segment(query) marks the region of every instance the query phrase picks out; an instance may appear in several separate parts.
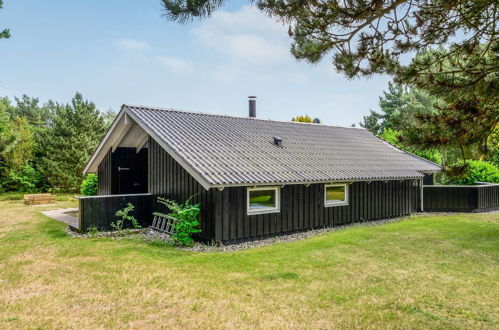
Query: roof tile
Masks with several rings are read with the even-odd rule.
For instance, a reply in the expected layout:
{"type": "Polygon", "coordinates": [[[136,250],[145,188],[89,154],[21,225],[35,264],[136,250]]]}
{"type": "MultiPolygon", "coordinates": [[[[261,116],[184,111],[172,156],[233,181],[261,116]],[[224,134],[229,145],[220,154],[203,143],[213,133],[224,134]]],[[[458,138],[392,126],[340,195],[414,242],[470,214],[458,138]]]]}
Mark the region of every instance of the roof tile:
{"type": "Polygon", "coordinates": [[[315,182],[346,180],[376,180],[401,178],[417,178],[422,176],[419,172],[431,172],[440,170],[440,166],[398,149],[378,138],[365,129],[267,120],[190,112],[168,109],[124,106],[154,133],[155,137],[168,145],[211,185],[241,184],[315,182]],[[275,135],[282,137],[283,147],[278,147],[272,142],[275,135]]]}

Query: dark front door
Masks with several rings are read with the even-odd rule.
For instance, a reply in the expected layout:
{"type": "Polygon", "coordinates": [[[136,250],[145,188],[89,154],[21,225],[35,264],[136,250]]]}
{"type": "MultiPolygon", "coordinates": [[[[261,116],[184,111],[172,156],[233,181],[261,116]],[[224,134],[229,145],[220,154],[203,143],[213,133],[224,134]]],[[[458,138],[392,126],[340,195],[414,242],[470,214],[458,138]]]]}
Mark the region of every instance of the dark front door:
{"type": "Polygon", "coordinates": [[[118,188],[119,194],[127,194],[134,193],[134,180],[132,172],[130,167],[122,167],[118,166],[118,188]]]}
{"type": "Polygon", "coordinates": [[[146,148],[142,149],[138,154],[135,148],[118,148],[113,154],[113,194],[127,194],[146,193],[148,190],[147,184],[148,172],[147,160],[148,156],[148,149],[146,148]]]}

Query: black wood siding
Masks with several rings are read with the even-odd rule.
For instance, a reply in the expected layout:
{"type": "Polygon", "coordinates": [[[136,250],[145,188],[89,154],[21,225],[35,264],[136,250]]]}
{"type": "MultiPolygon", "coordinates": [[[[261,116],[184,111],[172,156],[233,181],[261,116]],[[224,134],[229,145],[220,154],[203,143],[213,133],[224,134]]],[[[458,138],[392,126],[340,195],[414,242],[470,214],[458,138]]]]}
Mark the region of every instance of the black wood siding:
{"type": "Polygon", "coordinates": [[[108,195],[112,194],[112,152],[111,147],[101,162],[98,167],[98,173],[97,171],[98,179],[98,195],[108,195]]]}
{"type": "MultiPolygon", "coordinates": [[[[166,196],[171,199],[182,202],[194,194],[193,203],[201,203],[201,215],[200,219],[202,232],[200,236],[203,240],[232,241],[250,239],[271,235],[331,226],[336,226],[359,222],[406,215],[419,209],[420,201],[420,188],[419,181],[413,180],[395,181],[353,182],[349,188],[349,206],[324,207],[324,184],[298,185],[286,185],[281,190],[281,212],[247,216],[247,187],[227,187],[221,191],[217,189],[206,190],[157,143],[151,138],[149,144],[149,192],[154,195],[166,196]]],[[[153,204],[152,211],[161,210],[159,205],[153,204]]]]}
{"type": "Polygon", "coordinates": [[[233,241],[317,228],[346,225],[353,223],[407,215],[419,209],[420,192],[418,183],[414,180],[381,182],[375,181],[370,183],[364,182],[354,182],[349,187],[349,205],[343,206],[324,207],[324,184],[298,185],[286,185],[281,190],[281,212],[247,216],[246,187],[225,188],[222,192],[217,190],[213,192],[215,198],[221,202],[221,206],[216,207],[214,223],[216,229],[214,239],[222,241],[233,241]]]}
{"type": "Polygon", "coordinates": [[[84,232],[88,230],[90,226],[94,226],[99,230],[104,230],[111,229],[111,223],[117,220],[115,213],[119,210],[127,206],[128,203],[132,203],[135,208],[132,214],[144,228],[152,224],[151,209],[151,194],[133,194],[131,195],[94,196],[79,197],[79,230],[84,232]]]}
{"type": "MultiPolygon", "coordinates": [[[[149,170],[149,192],[156,196],[163,196],[178,202],[183,202],[192,196],[191,203],[201,203],[201,218],[200,216],[201,229],[200,238],[206,240],[212,240],[215,236],[215,225],[214,220],[216,216],[215,206],[220,207],[223,205],[217,201],[216,197],[218,190],[214,189],[206,190],[153,139],[149,139],[149,157],[148,162],[149,170]]],[[[153,211],[164,211],[164,209],[153,200],[153,211]]]]}
{"type": "Polygon", "coordinates": [[[490,184],[488,185],[458,186],[424,186],[424,211],[439,211],[466,212],[480,212],[499,208],[499,184],[490,184]]]}

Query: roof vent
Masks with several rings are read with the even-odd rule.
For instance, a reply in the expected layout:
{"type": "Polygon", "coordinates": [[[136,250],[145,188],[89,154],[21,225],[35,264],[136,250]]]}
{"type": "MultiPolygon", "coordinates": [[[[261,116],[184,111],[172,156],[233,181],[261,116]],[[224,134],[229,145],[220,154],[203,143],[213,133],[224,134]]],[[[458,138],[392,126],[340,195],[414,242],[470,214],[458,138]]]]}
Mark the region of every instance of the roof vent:
{"type": "Polygon", "coordinates": [[[314,124],[320,124],[321,122],[319,118],[314,118],[313,121],[314,124]]]}
{"type": "Polygon", "coordinates": [[[254,118],[256,117],[256,96],[250,96],[248,97],[249,103],[249,117],[254,118]]]}
{"type": "Polygon", "coordinates": [[[274,136],[273,138],[274,140],[274,144],[280,147],[284,146],[282,144],[282,138],[278,136],[274,136]]]}

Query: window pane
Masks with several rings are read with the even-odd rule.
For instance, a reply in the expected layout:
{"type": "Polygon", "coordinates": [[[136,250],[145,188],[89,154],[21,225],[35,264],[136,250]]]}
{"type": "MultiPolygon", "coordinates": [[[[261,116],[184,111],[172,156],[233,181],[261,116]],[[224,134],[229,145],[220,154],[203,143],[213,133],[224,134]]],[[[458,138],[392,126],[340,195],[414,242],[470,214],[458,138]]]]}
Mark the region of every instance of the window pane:
{"type": "Polygon", "coordinates": [[[326,187],[326,200],[333,203],[338,202],[345,202],[345,186],[332,186],[330,187],[326,187]]]}
{"type": "Polygon", "coordinates": [[[249,191],[250,197],[250,209],[273,208],[277,207],[276,206],[276,191],[274,190],[258,190],[254,191],[249,191]]]}

